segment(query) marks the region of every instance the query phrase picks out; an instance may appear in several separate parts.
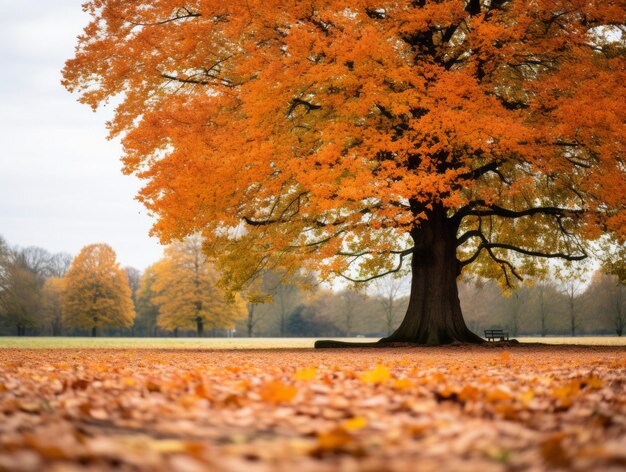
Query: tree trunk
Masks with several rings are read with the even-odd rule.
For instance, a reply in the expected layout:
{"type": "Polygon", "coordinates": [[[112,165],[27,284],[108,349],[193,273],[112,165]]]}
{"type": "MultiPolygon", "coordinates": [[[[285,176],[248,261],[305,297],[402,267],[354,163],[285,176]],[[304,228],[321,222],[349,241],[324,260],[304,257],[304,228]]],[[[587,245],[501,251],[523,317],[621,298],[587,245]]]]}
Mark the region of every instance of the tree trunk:
{"type": "Polygon", "coordinates": [[[429,345],[437,345],[455,342],[472,343],[480,343],[484,341],[468,329],[463,319],[457,287],[457,278],[460,273],[459,263],[456,257],[456,226],[446,218],[445,209],[436,207],[429,215],[429,219],[410,232],[415,246],[411,263],[412,277],[409,304],[404,319],[396,331],[386,338],[381,339],[380,343],[405,342],[429,345]]]}
{"type": "Polygon", "coordinates": [[[541,336],[544,337],[546,336],[546,314],[545,310],[544,291],[544,287],[540,285],[539,289],[540,303],[540,310],[541,332],[541,336]]]}
{"type": "Polygon", "coordinates": [[[97,326],[94,325],[92,328],[91,335],[92,337],[96,337],[97,335],[97,326]]]}
{"type": "Polygon", "coordinates": [[[62,328],[60,323],[53,323],[52,326],[52,335],[55,336],[60,336],[62,332],[62,328]]]}
{"type": "Polygon", "coordinates": [[[178,335],[178,330],[179,328],[178,327],[174,329],[173,334],[174,332],[174,337],[176,337],[177,339],[178,335]]]}
{"type": "Polygon", "coordinates": [[[247,332],[248,337],[252,337],[254,322],[254,304],[250,303],[248,305],[247,332]]]}
{"type": "Polygon", "coordinates": [[[571,336],[574,337],[576,336],[576,321],[575,317],[574,304],[573,300],[570,300],[570,320],[571,336]]]}
{"type": "Polygon", "coordinates": [[[197,333],[197,337],[202,337],[203,335],[204,329],[203,320],[201,317],[197,317],[196,319],[197,333]]]}

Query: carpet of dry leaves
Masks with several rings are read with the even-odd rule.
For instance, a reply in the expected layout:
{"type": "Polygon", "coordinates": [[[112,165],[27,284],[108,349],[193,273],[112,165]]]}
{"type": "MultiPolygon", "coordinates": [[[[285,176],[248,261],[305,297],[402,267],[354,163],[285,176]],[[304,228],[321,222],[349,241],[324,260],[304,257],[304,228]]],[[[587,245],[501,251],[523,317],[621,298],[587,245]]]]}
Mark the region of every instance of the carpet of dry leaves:
{"type": "Polygon", "coordinates": [[[479,470],[483,472],[506,470],[626,470],[626,348],[617,347],[545,346],[491,346],[420,348],[327,350],[230,350],[0,349],[0,470],[21,471],[123,470],[192,472],[207,470],[242,471],[328,471],[479,470]]]}

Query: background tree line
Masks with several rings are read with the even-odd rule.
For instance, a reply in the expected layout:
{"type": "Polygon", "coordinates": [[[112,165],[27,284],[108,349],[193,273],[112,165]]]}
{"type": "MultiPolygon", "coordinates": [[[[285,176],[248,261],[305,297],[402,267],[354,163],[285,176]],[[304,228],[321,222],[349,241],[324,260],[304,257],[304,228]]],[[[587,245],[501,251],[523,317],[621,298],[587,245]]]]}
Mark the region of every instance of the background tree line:
{"type": "MultiPolygon", "coordinates": [[[[143,272],[131,267],[120,268],[112,248],[105,245],[88,245],[75,259],[64,253],[54,254],[37,247],[13,248],[0,238],[0,334],[7,335],[206,336],[258,336],[271,337],[294,336],[384,336],[396,329],[408,305],[408,280],[400,278],[381,279],[365,291],[357,291],[347,288],[333,291],[320,285],[314,274],[303,274],[287,279],[278,271],[265,271],[245,293],[228,296],[219,286],[217,269],[204,258],[200,240],[195,237],[166,248],[164,257],[143,272]]],[[[622,335],[626,327],[626,286],[615,276],[597,271],[587,286],[574,278],[559,282],[540,281],[524,286],[510,294],[503,294],[495,281],[467,277],[459,283],[459,292],[465,318],[470,328],[480,334],[485,329],[500,327],[508,330],[512,336],[589,335],[622,335]]]]}

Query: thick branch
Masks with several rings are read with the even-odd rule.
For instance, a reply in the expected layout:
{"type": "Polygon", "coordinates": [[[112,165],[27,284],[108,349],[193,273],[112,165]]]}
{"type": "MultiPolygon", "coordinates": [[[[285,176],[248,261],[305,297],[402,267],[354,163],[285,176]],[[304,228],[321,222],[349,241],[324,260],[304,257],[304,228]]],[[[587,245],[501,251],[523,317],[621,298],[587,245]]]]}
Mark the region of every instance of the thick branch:
{"type": "Polygon", "coordinates": [[[205,80],[189,78],[183,78],[175,76],[165,73],[161,73],[161,77],[170,80],[182,83],[190,84],[203,85],[208,85],[212,82],[205,80]]]}
{"type": "Polygon", "coordinates": [[[399,258],[398,265],[393,269],[384,272],[364,279],[355,279],[348,276],[342,273],[339,273],[340,276],[354,283],[362,283],[370,281],[379,278],[383,277],[390,274],[399,272],[402,269],[404,257],[412,252],[412,250],[406,254],[400,253],[399,258]]]}
{"type": "Polygon", "coordinates": [[[481,230],[470,230],[457,239],[457,247],[465,243],[471,238],[476,237],[480,239],[481,243],[475,254],[467,260],[461,262],[462,266],[467,265],[475,260],[483,249],[504,249],[535,257],[550,258],[558,258],[570,261],[577,261],[585,259],[588,255],[584,252],[579,255],[575,255],[557,252],[553,253],[532,250],[521,248],[512,244],[491,242],[488,239],[482,232],[481,230]]]}
{"type": "Polygon", "coordinates": [[[378,254],[376,255],[384,254],[404,255],[405,256],[411,254],[416,248],[413,247],[400,251],[391,250],[387,251],[364,251],[356,253],[345,252],[341,251],[336,254],[340,256],[355,257],[361,257],[366,255],[378,254]]]}
{"type": "Polygon", "coordinates": [[[295,110],[299,106],[303,106],[307,109],[307,113],[313,110],[319,110],[323,106],[314,104],[308,101],[304,100],[300,98],[294,98],[291,102],[290,106],[286,114],[287,117],[291,116],[295,110]]]}
{"type": "Polygon", "coordinates": [[[494,171],[495,172],[502,163],[501,161],[493,161],[481,167],[474,169],[467,173],[460,175],[461,178],[475,180],[485,174],[489,172],[494,171]]]}
{"type": "Polygon", "coordinates": [[[126,22],[135,26],[154,26],[163,25],[172,22],[180,20],[203,16],[199,13],[190,11],[187,7],[181,7],[176,13],[175,17],[164,20],[151,23],[134,22],[127,19],[124,19],[126,22]]]}
{"type": "Polygon", "coordinates": [[[547,253],[536,251],[529,250],[512,245],[508,244],[500,243],[490,243],[484,247],[491,248],[497,248],[514,251],[523,254],[537,257],[548,258],[558,258],[570,261],[577,261],[582,260],[588,257],[587,254],[576,255],[572,255],[563,253],[547,253]]]}
{"type": "Polygon", "coordinates": [[[585,210],[579,209],[570,209],[555,207],[536,207],[523,210],[511,210],[495,205],[488,205],[482,200],[477,200],[470,203],[458,211],[452,218],[458,221],[467,216],[497,216],[505,218],[517,218],[539,214],[556,216],[561,217],[575,217],[583,214],[585,210]],[[488,208],[484,210],[474,209],[481,206],[488,208]]]}

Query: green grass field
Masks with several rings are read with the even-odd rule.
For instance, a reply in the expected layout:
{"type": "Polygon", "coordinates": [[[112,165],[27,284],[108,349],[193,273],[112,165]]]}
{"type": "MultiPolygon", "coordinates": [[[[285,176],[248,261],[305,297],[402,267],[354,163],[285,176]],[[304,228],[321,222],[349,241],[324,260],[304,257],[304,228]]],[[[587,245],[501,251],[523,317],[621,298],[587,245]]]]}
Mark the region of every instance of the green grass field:
{"type": "MultiPolygon", "coordinates": [[[[127,349],[226,349],[313,348],[316,338],[167,338],[107,338],[71,337],[0,337],[0,348],[104,348],[127,349]]],[[[517,339],[524,343],[567,344],[578,345],[626,346],[626,337],[608,337],[522,337],[517,339]]],[[[347,340],[361,342],[377,340],[372,338],[341,338],[347,340]]]]}

